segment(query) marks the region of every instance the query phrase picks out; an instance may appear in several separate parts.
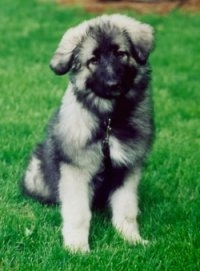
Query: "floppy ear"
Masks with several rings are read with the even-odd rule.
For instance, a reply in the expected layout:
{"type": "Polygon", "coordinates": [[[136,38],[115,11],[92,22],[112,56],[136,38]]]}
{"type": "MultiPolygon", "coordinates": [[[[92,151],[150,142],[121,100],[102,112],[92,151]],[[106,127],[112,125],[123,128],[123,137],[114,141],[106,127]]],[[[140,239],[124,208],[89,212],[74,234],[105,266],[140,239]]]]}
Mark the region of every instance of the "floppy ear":
{"type": "Polygon", "coordinates": [[[51,69],[58,75],[62,75],[66,73],[70,70],[72,62],[72,58],[74,49],[77,47],[80,42],[82,38],[86,33],[87,26],[87,22],[83,22],[83,23],[75,27],[71,28],[67,31],[66,31],[61,40],[51,60],[50,65],[51,69]]]}
{"type": "Polygon", "coordinates": [[[126,32],[129,36],[133,45],[133,53],[136,54],[137,58],[136,60],[142,64],[146,62],[151,51],[153,46],[154,37],[153,36],[154,32],[152,27],[150,25],[142,23],[136,20],[131,18],[124,15],[119,15],[117,14],[112,16],[112,20],[114,20],[116,24],[126,32]]]}

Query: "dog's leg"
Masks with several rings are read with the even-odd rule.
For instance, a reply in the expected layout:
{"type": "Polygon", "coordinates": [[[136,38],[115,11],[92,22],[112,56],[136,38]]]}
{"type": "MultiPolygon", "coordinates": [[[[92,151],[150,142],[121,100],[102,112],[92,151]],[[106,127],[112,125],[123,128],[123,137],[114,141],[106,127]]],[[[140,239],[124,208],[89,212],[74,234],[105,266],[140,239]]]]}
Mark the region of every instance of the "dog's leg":
{"type": "Polygon", "coordinates": [[[125,180],[124,184],[116,190],[111,196],[110,201],[112,212],[112,222],[117,231],[121,233],[124,239],[133,244],[138,243],[146,244],[148,242],[141,238],[138,227],[137,220],[138,210],[137,189],[140,177],[140,173],[138,169],[138,171],[128,175],[125,180]]]}
{"type": "Polygon", "coordinates": [[[61,177],[59,191],[60,198],[61,204],[61,211],[63,222],[63,226],[62,231],[64,242],[64,246],[73,252],[85,252],[89,251],[89,246],[88,241],[89,231],[91,216],[90,206],[89,185],[90,177],[88,173],[75,166],[66,164],[63,163],[61,167],[61,177]]]}

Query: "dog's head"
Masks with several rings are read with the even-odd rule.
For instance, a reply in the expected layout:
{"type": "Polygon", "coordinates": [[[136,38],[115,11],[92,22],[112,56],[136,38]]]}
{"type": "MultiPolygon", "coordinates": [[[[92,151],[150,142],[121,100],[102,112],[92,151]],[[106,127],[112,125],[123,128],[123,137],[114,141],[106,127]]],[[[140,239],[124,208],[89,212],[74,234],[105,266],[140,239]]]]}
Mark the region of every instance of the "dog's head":
{"type": "Polygon", "coordinates": [[[151,26],[147,25],[123,15],[105,15],[85,22],[75,27],[68,30],[64,35],[51,61],[50,65],[57,75],[61,75],[71,71],[71,80],[79,91],[88,90],[92,91],[98,96],[104,98],[115,98],[128,91],[132,85],[134,78],[136,78],[139,67],[144,66],[146,63],[153,44],[153,30],[151,26]]]}

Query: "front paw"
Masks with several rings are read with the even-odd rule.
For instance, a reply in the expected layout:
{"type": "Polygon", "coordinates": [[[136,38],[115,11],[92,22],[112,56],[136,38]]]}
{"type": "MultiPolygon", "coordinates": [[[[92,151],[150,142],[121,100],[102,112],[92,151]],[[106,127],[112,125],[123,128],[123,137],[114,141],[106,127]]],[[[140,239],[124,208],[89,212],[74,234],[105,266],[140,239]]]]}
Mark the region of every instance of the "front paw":
{"type": "Polygon", "coordinates": [[[62,233],[63,235],[64,247],[72,253],[86,253],[90,251],[87,234],[82,231],[84,230],[72,230],[70,231],[69,229],[63,228],[62,233]]]}
{"type": "Polygon", "coordinates": [[[90,252],[89,244],[88,243],[74,242],[68,242],[64,241],[64,248],[70,252],[74,254],[75,253],[79,253],[84,254],[90,252]]]}
{"type": "Polygon", "coordinates": [[[137,244],[147,245],[149,241],[145,240],[141,237],[139,232],[137,223],[136,219],[132,219],[124,218],[123,220],[119,221],[113,221],[113,224],[116,229],[124,239],[124,240],[128,241],[128,243],[136,245],[137,244]]]}
{"type": "Polygon", "coordinates": [[[127,236],[128,235],[123,234],[125,240],[127,240],[130,244],[137,245],[137,244],[144,245],[144,246],[148,244],[149,242],[149,241],[142,238],[138,232],[132,232],[131,234],[127,236]]]}

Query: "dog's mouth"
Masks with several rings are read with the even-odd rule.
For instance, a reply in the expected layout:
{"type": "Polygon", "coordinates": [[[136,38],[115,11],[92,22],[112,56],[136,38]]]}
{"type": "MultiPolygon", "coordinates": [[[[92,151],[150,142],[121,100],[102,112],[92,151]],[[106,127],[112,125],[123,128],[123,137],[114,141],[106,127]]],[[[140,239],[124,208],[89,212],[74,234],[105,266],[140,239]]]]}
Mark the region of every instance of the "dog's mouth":
{"type": "Polygon", "coordinates": [[[112,89],[112,88],[105,87],[93,89],[93,90],[98,97],[105,99],[115,99],[126,94],[128,91],[129,90],[125,90],[119,86],[117,87],[112,89]]]}
{"type": "Polygon", "coordinates": [[[110,92],[106,91],[102,92],[95,91],[95,94],[101,98],[108,99],[113,99],[118,97],[121,96],[121,92],[120,91],[110,92]]]}

